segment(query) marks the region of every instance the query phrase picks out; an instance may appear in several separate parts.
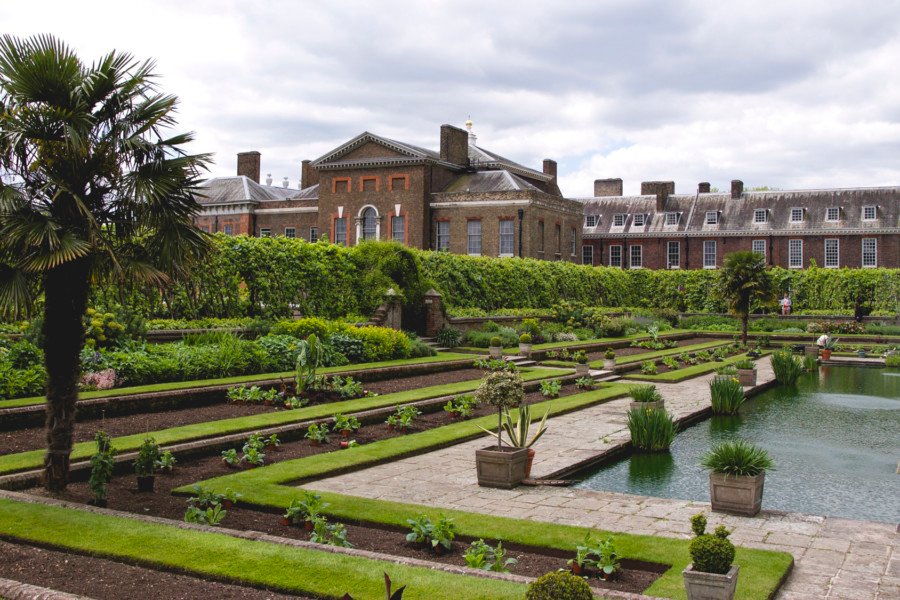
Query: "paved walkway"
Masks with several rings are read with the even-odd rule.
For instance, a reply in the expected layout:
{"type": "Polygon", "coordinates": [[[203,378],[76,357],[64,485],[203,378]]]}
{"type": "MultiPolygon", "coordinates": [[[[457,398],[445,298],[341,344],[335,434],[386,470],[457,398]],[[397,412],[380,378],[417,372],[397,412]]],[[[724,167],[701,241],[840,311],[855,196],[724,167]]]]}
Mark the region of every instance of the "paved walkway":
{"type": "MultiPolygon", "coordinates": [[[[473,450],[486,445],[486,437],[426,454],[311,483],[303,487],[378,499],[428,505],[519,518],[600,528],[611,531],[689,538],[689,517],[702,510],[710,510],[706,503],[556,487],[521,487],[515,490],[497,490],[477,487],[473,450]]],[[[711,524],[723,523],[735,530],[731,538],[739,545],[791,552],[795,558],[795,569],[777,597],[784,600],[883,600],[900,598],[900,550],[896,525],[789,513],[763,512],[755,518],[713,514],[711,524]]],[[[620,399],[548,420],[549,428],[539,444],[532,474],[540,478],[628,440],[625,422],[629,400],[620,399]]],[[[671,413],[680,418],[707,406],[709,375],[676,384],[657,384],[671,413]]],[[[758,384],[774,379],[768,358],[758,361],[758,384]]]]}

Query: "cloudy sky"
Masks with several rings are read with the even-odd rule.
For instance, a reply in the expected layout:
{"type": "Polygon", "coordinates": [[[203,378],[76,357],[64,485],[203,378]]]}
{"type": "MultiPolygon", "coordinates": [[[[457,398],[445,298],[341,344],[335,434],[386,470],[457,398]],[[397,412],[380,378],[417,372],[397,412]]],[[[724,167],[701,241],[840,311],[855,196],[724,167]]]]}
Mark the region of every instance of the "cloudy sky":
{"type": "Polygon", "coordinates": [[[297,184],[300,160],[317,157],[364,130],[437,149],[440,123],[462,124],[470,114],[481,146],[535,168],[545,156],[559,161],[561,189],[568,196],[590,196],[594,178],[622,177],[626,193],[638,192],[640,180],[674,179],[677,193],[693,192],[700,180],[726,190],[731,179],[786,189],[900,185],[900,1],[674,1],[608,0],[555,2],[369,1],[312,2],[264,1],[58,1],[0,2],[0,32],[24,36],[48,31],[64,39],[89,61],[114,48],[157,60],[163,88],[181,97],[180,124],[198,134],[194,150],[215,153],[214,175],[234,174],[237,152],[250,149],[262,152],[262,171],[297,184]]]}

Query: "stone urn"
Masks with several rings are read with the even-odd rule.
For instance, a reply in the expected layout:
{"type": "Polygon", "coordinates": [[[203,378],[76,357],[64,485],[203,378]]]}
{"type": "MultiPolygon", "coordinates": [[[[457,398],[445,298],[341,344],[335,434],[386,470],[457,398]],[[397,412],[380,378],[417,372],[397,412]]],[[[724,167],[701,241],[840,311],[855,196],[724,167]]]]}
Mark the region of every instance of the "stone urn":
{"type": "Polygon", "coordinates": [[[489,346],[489,354],[491,358],[496,359],[502,358],[502,352],[503,348],[500,346],[489,346]]]}
{"type": "Polygon", "coordinates": [[[739,570],[739,565],[732,565],[727,574],[707,573],[693,570],[693,564],[689,564],[683,572],[684,582],[688,600],[731,600],[735,593],[739,570]]]}
{"type": "Polygon", "coordinates": [[[747,387],[751,387],[756,386],[757,380],[757,369],[737,369],[738,379],[741,385],[747,387]]]}
{"type": "Polygon", "coordinates": [[[611,371],[615,369],[616,365],[616,362],[614,358],[612,359],[603,359],[603,369],[611,371]]]}
{"type": "Polygon", "coordinates": [[[662,398],[661,400],[649,402],[642,402],[632,401],[630,404],[630,410],[663,410],[665,402],[662,398]]]}
{"type": "Polygon", "coordinates": [[[478,484],[483,487],[488,487],[506,489],[511,489],[519,485],[525,478],[526,465],[528,458],[528,448],[519,448],[507,446],[502,447],[492,446],[476,451],[476,460],[478,484]]]}
{"type": "Polygon", "coordinates": [[[579,377],[588,376],[590,368],[588,364],[583,364],[577,363],[575,367],[575,375],[579,377]]]}
{"type": "Polygon", "coordinates": [[[519,355],[526,357],[530,357],[532,350],[532,344],[519,343],[519,355]]]}
{"type": "Polygon", "coordinates": [[[765,471],[753,476],[737,476],[711,472],[709,476],[710,494],[712,510],[754,517],[760,510],[764,487],[765,471]]]}

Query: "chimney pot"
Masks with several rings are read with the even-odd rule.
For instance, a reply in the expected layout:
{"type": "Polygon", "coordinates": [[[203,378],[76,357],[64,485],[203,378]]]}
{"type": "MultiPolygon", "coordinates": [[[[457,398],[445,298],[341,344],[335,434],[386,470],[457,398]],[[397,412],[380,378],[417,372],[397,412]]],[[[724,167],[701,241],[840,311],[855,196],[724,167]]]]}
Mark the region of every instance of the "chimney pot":
{"type": "Polygon", "coordinates": [[[743,189],[744,183],[740,180],[731,180],[731,199],[740,199],[743,193],[743,189]]]}
{"type": "Polygon", "coordinates": [[[261,154],[257,151],[242,152],[237,154],[237,176],[245,176],[257,183],[260,181],[260,174],[261,154]]]}
{"type": "Polygon", "coordinates": [[[698,185],[698,193],[710,193],[711,187],[710,183],[708,182],[700,182],[698,185]]]}
{"type": "Polygon", "coordinates": [[[596,197],[623,196],[623,180],[620,178],[610,178],[608,179],[598,179],[594,181],[594,196],[596,197]]]}

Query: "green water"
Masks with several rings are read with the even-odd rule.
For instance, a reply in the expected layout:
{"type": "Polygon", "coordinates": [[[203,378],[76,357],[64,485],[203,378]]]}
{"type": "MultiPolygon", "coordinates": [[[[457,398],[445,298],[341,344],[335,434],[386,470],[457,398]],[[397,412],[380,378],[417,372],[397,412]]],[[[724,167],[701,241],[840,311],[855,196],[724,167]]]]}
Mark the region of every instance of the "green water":
{"type": "Polygon", "coordinates": [[[577,487],[650,496],[708,501],[708,474],[698,466],[702,454],[715,442],[740,437],[766,448],[776,462],[777,470],[767,472],[763,503],[765,509],[900,523],[900,475],[896,474],[900,451],[900,369],[825,366],[816,374],[804,375],[795,388],[777,387],[746,402],[738,415],[731,417],[712,417],[679,433],[668,454],[636,454],[586,475],[577,487]]]}

